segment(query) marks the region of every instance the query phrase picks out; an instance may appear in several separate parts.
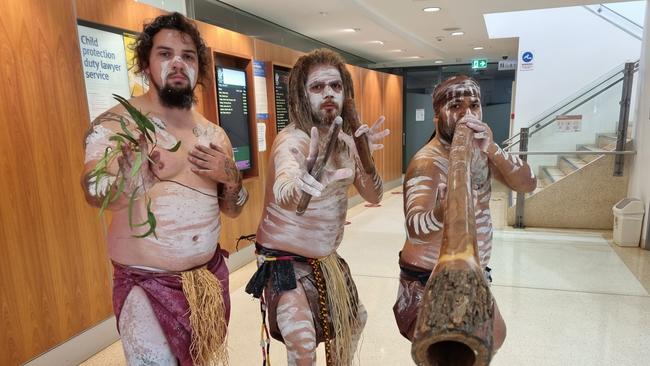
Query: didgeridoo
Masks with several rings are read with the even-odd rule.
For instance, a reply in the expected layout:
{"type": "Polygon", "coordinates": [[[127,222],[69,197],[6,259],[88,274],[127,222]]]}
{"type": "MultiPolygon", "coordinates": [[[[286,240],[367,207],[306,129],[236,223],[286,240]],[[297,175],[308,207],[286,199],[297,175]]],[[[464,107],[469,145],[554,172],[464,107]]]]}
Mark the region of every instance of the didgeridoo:
{"type": "Polygon", "coordinates": [[[412,357],[417,365],[438,366],[488,366],[492,357],[493,338],[493,299],[479,261],[476,234],[475,212],[471,186],[470,166],[473,150],[472,145],[473,133],[466,125],[459,125],[455,131],[450,153],[448,183],[443,232],[443,240],[439,260],[426,285],[420,309],[418,313],[412,346],[412,357]]]}

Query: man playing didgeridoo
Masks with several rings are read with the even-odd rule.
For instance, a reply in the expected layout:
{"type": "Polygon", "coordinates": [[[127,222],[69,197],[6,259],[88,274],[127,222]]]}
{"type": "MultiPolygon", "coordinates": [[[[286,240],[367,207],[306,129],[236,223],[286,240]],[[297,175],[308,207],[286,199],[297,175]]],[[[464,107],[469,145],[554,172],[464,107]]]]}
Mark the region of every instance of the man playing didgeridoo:
{"type": "Polygon", "coordinates": [[[370,128],[366,125],[356,126],[353,100],[354,96],[352,80],[341,57],[331,50],[319,49],[299,58],[289,76],[289,103],[290,124],[279,133],[272,147],[265,196],[265,206],[257,234],[257,249],[259,269],[249,283],[246,290],[257,298],[264,292],[263,305],[268,307],[268,319],[271,335],[286,345],[289,365],[315,365],[317,343],[325,341],[328,364],[350,365],[366,319],[366,312],[359,300],[347,263],[335,252],[342,239],[347,208],[347,194],[349,186],[353,185],[364,199],[372,203],[379,203],[383,193],[382,181],[370,160],[371,167],[361,161],[359,145],[365,144],[370,150],[384,147],[375,143],[388,134],[388,130],[380,130],[383,116],[370,128]],[[335,146],[319,181],[310,174],[310,167],[322,159],[332,132],[341,121],[342,116],[341,132],[332,136],[335,146]],[[306,193],[312,196],[311,202],[302,216],[296,213],[301,197],[306,193]]]}
{"type": "Polygon", "coordinates": [[[194,109],[194,88],[205,75],[209,64],[207,48],[193,22],[178,13],[158,17],[145,26],[136,43],[137,70],[146,76],[151,86],[147,93],[113,108],[101,115],[94,121],[86,139],[86,156],[82,182],[89,203],[112,211],[112,222],[108,231],[108,251],[114,267],[113,303],[127,363],[131,365],[206,365],[227,364],[226,331],[230,308],[228,285],[228,269],[225,262],[226,252],[218,247],[221,213],[234,218],[239,214],[248,196],[232,156],[232,146],[223,129],[208,121],[194,109]],[[146,120],[152,130],[137,129],[146,120]],[[136,109],[147,115],[137,119],[136,109]],[[118,158],[107,161],[115,152],[118,158]],[[109,204],[106,197],[114,197],[109,204]]]}
{"type": "MultiPolygon", "coordinates": [[[[401,269],[397,300],[393,308],[398,327],[402,335],[412,341],[418,311],[426,283],[439,258],[443,235],[444,208],[451,144],[456,126],[466,124],[474,133],[474,152],[470,167],[476,222],[476,234],[481,268],[485,269],[486,280],[491,281],[488,265],[491,253],[493,232],[489,207],[492,176],[517,192],[532,192],[536,186],[536,179],[529,165],[517,156],[506,153],[494,142],[490,128],[482,120],[480,89],[476,81],[466,76],[461,75],[449,78],[436,87],[433,94],[435,136],[415,154],[408,167],[404,181],[404,208],[407,236],[405,244],[400,254],[399,264],[401,269]]],[[[495,301],[494,306],[494,352],[502,345],[506,334],[506,328],[495,301]]]]}

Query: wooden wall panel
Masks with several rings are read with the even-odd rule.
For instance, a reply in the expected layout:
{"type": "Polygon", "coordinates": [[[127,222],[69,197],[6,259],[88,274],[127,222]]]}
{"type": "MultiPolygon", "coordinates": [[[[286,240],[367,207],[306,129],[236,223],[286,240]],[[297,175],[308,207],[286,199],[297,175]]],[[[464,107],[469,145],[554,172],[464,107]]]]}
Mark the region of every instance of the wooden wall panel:
{"type": "Polygon", "coordinates": [[[0,203],[0,242],[2,246],[0,263],[0,365],[16,365],[26,361],[105,319],[112,313],[110,294],[110,275],[103,232],[95,211],[86,204],[78,181],[84,160],[82,144],[89,122],[79,49],[76,39],[76,23],[73,3],[69,1],[46,2],[34,0],[16,2],[0,1],[0,53],[3,59],[0,74],[5,87],[0,89],[0,115],[3,123],[0,133],[0,189],[3,194],[0,203]]]}
{"type": "MultiPolygon", "coordinates": [[[[362,122],[372,126],[377,119],[383,114],[382,102],[384,93],[382,79],[382,73],[372,70],[360,69],[360,82],[362,90],[361,106],[362,122]]],[[[373,155],[377,169],[383,180],[387,181],[385,174],[386,170],[385,165],[385,149],[374,151],[373,155]]]]}
{"type": "Polygon", "coordinates": [[[384,139],[384,154],[385,174],[384,181],[390,181],[401,178],[402,172],[402,155],[403,151],[402,146],[403,120],[403,96],[402,77],[390,74],[383,74],[383,88],[384,92],[383,107],[383,113],[386,117],[386,128],[390,128],[391,134],[384,139]]]}
{"type": "Polygon", "coordinates": [[[298,58],[305,53],[257,39],[254,39],[253,42],[255,59],[260,61],[273,62],[274,64],[284,66],[290,68],[294,65],[298,58]]]}

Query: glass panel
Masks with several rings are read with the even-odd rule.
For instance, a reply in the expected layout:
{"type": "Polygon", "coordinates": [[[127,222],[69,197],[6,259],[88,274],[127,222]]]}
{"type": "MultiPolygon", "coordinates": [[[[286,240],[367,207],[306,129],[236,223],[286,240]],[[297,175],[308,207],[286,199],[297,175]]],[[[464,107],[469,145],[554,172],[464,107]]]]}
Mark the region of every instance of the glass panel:
{"type": "MultiPolygon", "coordinates": [[[[605,148],[613,143],[615,144],[623,82],[619,80],[606,89],[594,90],[570,103],[555,115],[550,116],[542,122],[531,128],[528,146],[528,151],[573,151],[591,148],[605,148]]],[[[543,175],[540,168],[545,166],[552,167],[557,166],[558,156],[544,155],[530,155],[527,160],[538,177],[543,175]]]]}

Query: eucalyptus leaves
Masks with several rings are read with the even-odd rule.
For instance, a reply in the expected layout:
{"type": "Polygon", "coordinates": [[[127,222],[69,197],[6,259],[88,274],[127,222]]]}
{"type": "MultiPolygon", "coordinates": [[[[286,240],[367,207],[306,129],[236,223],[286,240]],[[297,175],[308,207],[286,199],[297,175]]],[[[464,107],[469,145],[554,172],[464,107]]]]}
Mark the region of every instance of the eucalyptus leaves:
{"type": "MultiPolygon", "coordinates": [[[[151,209],[151,199],[148,194],[144,181],[140,179],[142,166],[145,161],[155,164],[151,156],[157,145],[155,126],[149,118],[138,110],[123,97],[113,94],[114,98],[125,108],[135,123],[139,136],[135,136],[133,131],[128,130],[126,118],[120,116],[119,121],[121,132],[117,132],[109,137],[109,141],[114,142],[116,147],[106,147],[103,156],[98,162],[88,177],[89,181],[94,181],[96,192],[105,191],[100,208],[99,215],[101,216],[109,205],[119,199],[121,195],[125,193],[125,189],[130,189],[128,201],[128,213],[129,225],[131,229],[144,227],[148,230],[144,233],[133,237],[142,238],[152,235],[156,237],[156,219],[151,209]],[[122,156],[125,150],[133,151],[134,158],[129,172],[125,172],[120,168],[116,174],[109,173],[108,168],[115,160],[122,156]],[[132,215],[135,201],[139,199],[139,193],[142,193],[146,206],[147,219],[140,223],[133,223],[132,215]],[[147,146],[146,141],[152,144],[151,148],[146,151],[142,151],[141,146],[147,146]],[[136,187],[127,187],[127,182],[138,182],[136,187]],[[111,182],[107,187],[100,187],[106,182],[111,182]]],[[[167,151],[174,152],[179,149],[181,142],[179,141],[167,151]]]]}

